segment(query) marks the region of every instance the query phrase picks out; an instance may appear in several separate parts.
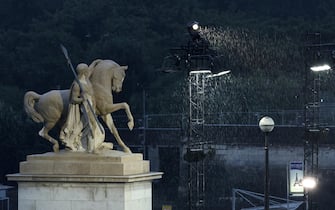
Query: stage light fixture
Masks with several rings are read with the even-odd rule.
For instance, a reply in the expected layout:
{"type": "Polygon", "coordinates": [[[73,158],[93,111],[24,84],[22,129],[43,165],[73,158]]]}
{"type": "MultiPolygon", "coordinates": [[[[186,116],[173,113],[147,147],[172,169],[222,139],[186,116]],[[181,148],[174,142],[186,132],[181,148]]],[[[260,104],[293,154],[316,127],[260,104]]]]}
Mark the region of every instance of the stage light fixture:
{"type": "Polygon", "coordinates": [[[315,72],[326,71],[331,69],[331,67],[327,64],[323,64],[321,65],[317,65],[310,67],[311,70],[315,72]]]}
{"type": "Polygon", "coordinates": [[[200,26],[198,22],[197,21],[193,21],[187,24],[189,25],[187,25],[188,31],[189,33],[193,39],[197,39],[200,38],[200,33],[199,35],[200,30],[200,26]]]}
{"type": "Polygon", "coordinates": [[[194,22],[192,26],[192,29],[196,31],[199,29],[199,26],[197,22],[194,22]]]}

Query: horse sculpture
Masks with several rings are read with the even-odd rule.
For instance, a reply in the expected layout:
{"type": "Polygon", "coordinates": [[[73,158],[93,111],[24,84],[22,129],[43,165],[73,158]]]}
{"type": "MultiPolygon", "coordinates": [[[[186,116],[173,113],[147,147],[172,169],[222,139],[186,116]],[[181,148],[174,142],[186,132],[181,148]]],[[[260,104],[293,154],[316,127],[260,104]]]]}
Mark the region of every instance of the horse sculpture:
{"type": "MultiPolygon", "coordinates": [[[[120,137],[113,121],[111,113],[124,108],[128,118],[128,128],[132,131],[134,124],[133,117],[128,104],[124,102],[122,103],[113,103],[113,97],[112,93],[113,91],[117,93],[122,91],[122,86],[127,66],[122,66],[111,60],[101,60],[99,59],[92,62],[89,67],[91,73],[89,79],[91,81],[93,90],[93,95],[96,104],[94,112],[99,116],[100,116],[107,126],[124,152],[131,153],[131,151],[125,144],[120,137]]],[[[24,97],[24,107],[27,114],[37,123],[43,123],[43,128],[39,131],[39,135],[52,143],[54,152],[59,152],[59,144],[57,140],[49,135],[49,131],[57,125],[62,126],[65,122],[68,110],[70,90],[52,90],[41,95],[33,91],[28,91],[24,97]]]]}

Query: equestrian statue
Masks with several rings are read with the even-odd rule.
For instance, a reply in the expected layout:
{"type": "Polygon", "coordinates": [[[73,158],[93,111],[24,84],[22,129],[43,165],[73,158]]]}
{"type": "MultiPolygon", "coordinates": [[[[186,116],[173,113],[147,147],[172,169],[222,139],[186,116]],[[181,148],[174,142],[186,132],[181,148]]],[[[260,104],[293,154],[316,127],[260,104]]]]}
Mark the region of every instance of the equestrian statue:
{"type": "Polygon", "coordinates": [[[41,95],[33,91],[26,92],[24,96],[24,107],[26,112],[31,119],[38,123],[43,123],[43,127],[38,134],[53,144],[53,152],[59,152],[59,141],[63,144],[67,150],[76,152],[85,151],[92,153],[98,153],[104,149],[113,149],[113,144],[109,142],[105,142],[105,131],[99,120],[98,116],[103,120],[124,152],[131,153],[131,151],[122,140],[114,123],[111,113],[122,109],[125,110],[128,120],[128,127],[131,131],[134,126],[134,120],[128,104],[126,102],[120,103],[114,103],[112,92],[121,92],[124,79],[126,74],[127,66],[122,66],[111,60],[105,60],[99,59],[95,60],[89,65],[82,63],[78,64],[75,72],[65,50],[65,54],[68,60],[69,66],[71,67],[75,77],[70,89],[64,90],[52,90],[41,95]],[[49,131],[57,125],[60,126],[59,140],[49,135],[49,131]]]}

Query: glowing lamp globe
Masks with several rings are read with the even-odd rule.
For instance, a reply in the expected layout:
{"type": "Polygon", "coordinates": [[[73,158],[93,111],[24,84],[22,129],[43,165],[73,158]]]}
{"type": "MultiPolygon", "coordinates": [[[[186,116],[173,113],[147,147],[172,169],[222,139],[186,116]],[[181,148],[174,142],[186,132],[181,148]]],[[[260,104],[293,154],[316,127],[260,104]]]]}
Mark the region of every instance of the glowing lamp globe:
{"type": "Polygon", "coordinates": [[[259,122],[259,128],[260,128],[262,132],[267,133],[271,132],[274,128],[274,124],[275,126],[273,119],[270,117],[266,116],[262,118],[259,122]]]}

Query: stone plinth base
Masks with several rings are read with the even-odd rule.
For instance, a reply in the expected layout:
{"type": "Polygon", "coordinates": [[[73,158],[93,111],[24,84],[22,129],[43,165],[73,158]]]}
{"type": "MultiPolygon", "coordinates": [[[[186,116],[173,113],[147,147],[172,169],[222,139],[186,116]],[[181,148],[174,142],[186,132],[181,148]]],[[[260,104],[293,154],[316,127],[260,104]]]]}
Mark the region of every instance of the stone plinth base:
{"type": "Polygon", "coordinates": [[[43,154],[29,155],[27,157],[27,161],[20,163],[20,174],[42,174],[73,175],[116,175],[120,176],[147,173],[149,172],[149,161],[143,160],[142,154],[131,154],[118,151],[109,150],[99,154],[92,154],[84,152],[73,152],[61,151],[58,153],[51,152],[43,154]]]}
{"type": "Polygon", "coordinates": [[[69,152],[53,153],[47,153],[40,155],[32,155],[27,157],[27,161],[20,164],[20,173],[16,174],[7,175],[9,181],[18,181],[18,210],[106,210],[152,210],[152,180],[162,178],[162,172],[149,172],[149,161],[142,161],[142,154],[128,154],[116,151],[109,151],[105,153],[97,155],[84,153],[73,153],[69,152]]]}

